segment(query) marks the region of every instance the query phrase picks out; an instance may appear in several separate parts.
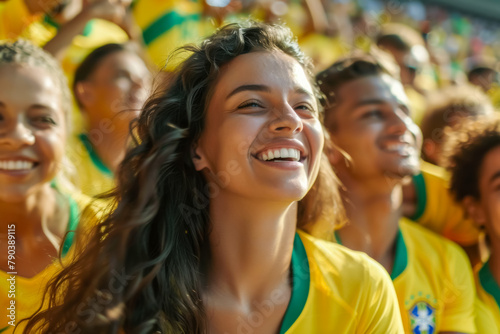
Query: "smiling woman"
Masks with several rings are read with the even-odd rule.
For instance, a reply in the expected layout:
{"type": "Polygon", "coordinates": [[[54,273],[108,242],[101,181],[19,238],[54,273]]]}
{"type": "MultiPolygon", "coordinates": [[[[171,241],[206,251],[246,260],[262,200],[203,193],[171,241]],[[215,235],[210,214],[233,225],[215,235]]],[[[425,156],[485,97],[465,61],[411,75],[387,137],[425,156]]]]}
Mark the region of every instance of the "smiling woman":
{"type": "Polygon", "coordinates": [[[170,85],[150,98],[140,116],[135,131],[136,146],[129,150],[120,169],[115,210],[94,230],[89,243],[77,259],[61,272],[50,288],[51,308],[32,317],[26,332],[52,333],[67,330],[98,333],[401,333],[402,327],[394,292],[388,276],[380,266],[366,256],[310,236],[299,229],[324,219],[335,219],[325,213],[341,205],[335,195],[334,176],[322,154],[324,136],[319,119],[322,111],[310,73],[310,65],[286,28],[249,23],[249,26],[228,25],[197,46],[185,47],[192,54],[179,67],[170,85]]]}
{"type": "Polygon", "coordinates": [[[40,49],[26,42],[0,44],[0,262],[0,308],[5,311],[10,307],[8,317],[0,316],[0,328],[10,333],[21,320],[36,311],[41,301],[41,289],[56,272],[56,266],[51,262],[60,254],[65,254],[71,245],[72,238],[71,233],[65,238],[68,231],[77,229],[81,208],[87,204],[85,199],[61,188],[61,167],[63,163],[70,102],[68,89],[62,73],[54,59],[40,49]]]}

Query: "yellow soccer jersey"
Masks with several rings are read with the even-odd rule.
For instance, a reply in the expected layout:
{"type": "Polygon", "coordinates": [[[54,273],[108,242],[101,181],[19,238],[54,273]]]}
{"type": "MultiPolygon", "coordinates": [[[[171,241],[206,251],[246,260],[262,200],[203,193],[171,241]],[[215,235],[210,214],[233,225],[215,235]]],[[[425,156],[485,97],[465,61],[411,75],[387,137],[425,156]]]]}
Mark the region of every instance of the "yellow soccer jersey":
{"type": "Polygon", "coordinates": [[[73,139],[68,148],[67,155],[74,165],[76,172],[72,180],[73,184],[86,195],[92,197],[113,189],[115,185],[113,172],[107,168],[95,151],[86,134],[81,134],[73,139]]]}
{"type": "MultiPolygon", "coordinates": [[[[57,272],[60,267],[55,263],[48,266],[42,271],[33,277],[29,278],[18,276],[9,272],[0,271],[0,309],[2,310],[0,320],[0,333],[13,333],[14,328],[13,324],[18,325],[21,319],[31,316],[40,306],[45,287],[48,282],[57,272]]],[[[76,231],[79,222],[80,214],[83,210],[91,201],[88,197],[77,194],[70,195],[65,195],[69,202],[70,212],[67,231],[76,231]]],[[[74,236],[74,232],[70,232],[65,239],[62,247],[62,256],[66,255],[73,242],[74,236]]],[[[26,322],[22,322],[15,333],[22,333],[22,330],[25,326],[26,322]]]]}
{"type": "Polygon", "coordinates": [[[475,267],[475,275],[477,295],[479,299],[488,310],[489,314],[486,315],[484,311],[480,319],[477,320],[478,324],[478,334],[487,333],[500,333],[500,287],[491,273],[489,261],[475,267]],[[481,330],[480,328],[485,328],[481,330]]]}
{"type": "MultiPolygon", "coordinates": [[[[395,294],[388,275],[382,267],[363,253],[352,251],[342,246],[314,238],[300,230],[295,239],[292,260],[293,287],[291,300],[284,318],[280,333],[293,334],[320,334],[367,333],[394,334],[403,332],[395,294]]],[[[262,308],[263,317],[265,310],[265,304],[262,308]]],[[[242,325],[247,325],[251,330],[251,323],[242,325]]]]}
{"type": "Polygon", "coordinates": [[[469,246],[478,243],[478,230],[472,220],[465,218],[464,209],[453,198],[449,190],[449,174],[442,168],[421,160],[421,173],[413,177],[413,182],[416,188],[417,202],[417,212],[410,219],[431,230],[463,246],[469,246]]]}
{"type": "MultiPolygon", "coordinates": [[[[475,297],[472,272],[468,259],[463,250],[452,242],[402,217],[396,243],[396,252],[391,276],[398,297],[405,333],[423,333],[430,334],[442,331],[454,331],[462,333],[475,333],[474,297],[475,297]]],[[[341,243],[339,236],[335,234],[336,242],[341,243]]]]}
{"type": "Polygon", "coordinates": [[[444,331],[467,333],[475,333],[474,316],[474,287],[472,271],[467,257],[462,249],[455,244],[403,218],[400,223],[400,232],[397,240],[395,261],[391,275],[398,298],[406,333],[437,333],[444,331]]]}

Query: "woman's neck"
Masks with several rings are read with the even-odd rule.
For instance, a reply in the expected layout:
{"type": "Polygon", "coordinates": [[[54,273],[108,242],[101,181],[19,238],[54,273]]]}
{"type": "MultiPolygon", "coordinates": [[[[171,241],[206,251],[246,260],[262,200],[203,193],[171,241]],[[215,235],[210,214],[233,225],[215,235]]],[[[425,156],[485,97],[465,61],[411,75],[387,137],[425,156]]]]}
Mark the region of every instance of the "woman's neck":
{"type": "Polygon", "coordinates": [[[211,258],[211,271],[209,275],[209,286],[225,290],[239,300],[258,298],[268,293],[288,280],[294,238],[296,231],[297,203],[284,203],[243,199],[233,194],[222,192],[210,202],[210,215],[212,231],[210,236],[211,258]]]}
{"type": "Polygon", "coordinates": [[[15,240],[16,264],[15,269],[20,276],[31,277],[43,270],[57,255],[66,231],[69,215],[69,208],[66,199],[48,184],[46,184],[22,201],[13,203],[0,202],[0,211],[3,215],[0,219],[0,250],[1,270],[7,271],[6,262],[7,247],[9,236],[9,232],[14,235],[15,240]]]}

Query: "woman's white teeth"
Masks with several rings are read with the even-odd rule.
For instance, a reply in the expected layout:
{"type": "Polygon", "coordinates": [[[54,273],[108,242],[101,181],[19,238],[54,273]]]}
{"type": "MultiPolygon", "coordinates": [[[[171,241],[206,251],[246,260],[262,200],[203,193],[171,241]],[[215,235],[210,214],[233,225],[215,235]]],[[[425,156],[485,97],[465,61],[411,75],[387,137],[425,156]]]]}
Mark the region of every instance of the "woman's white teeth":
{"type": "Polygon", "coordinates": [[[33,162],[25,161],[15,161],[9,160],[11,161],[0,161],[0,169],[5,170],[27,170],[33,168],[33,162]]]}
{"type": "Polygon", "coordinates": [[[288,159],[293,159],[293,161],[299,161],[300,159],[300,151],[296,149],[290,148],[280,148],[282,149],[277,149],[269,150],[265,152],[261,155],[261,160],[268,161],[268,160],[283,159],[290,158],[288,159]]]}

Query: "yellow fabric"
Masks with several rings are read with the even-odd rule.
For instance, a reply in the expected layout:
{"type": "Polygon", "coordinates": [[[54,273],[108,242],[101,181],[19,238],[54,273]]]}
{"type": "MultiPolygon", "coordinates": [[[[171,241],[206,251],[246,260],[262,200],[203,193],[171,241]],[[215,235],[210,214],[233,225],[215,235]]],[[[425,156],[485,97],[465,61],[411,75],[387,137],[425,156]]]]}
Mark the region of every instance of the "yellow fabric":
{"type": "Polygon", "coordinates": [[[476,287],[477,295],[479,300],[476,307],[476,322],[478,329],[478,334],[495,333],[500,333],[500,309],[494,297],[487,292],[483,287],[479,279],[478,274],[483,265],[484,264],[478,264],[474,269],[476,287]]]}
{"type": "Polygon", "coordinates": [[[338,334],[349,333],[372,333],[389,334],[402,332],[401,321],[398,311],[396,297],[389,278],[384,269],[377,263],[364,254],[350,250],[340,245],[317,239],[303,232],[298,231],[307,254],[310,272],[310,284],[308,298],[300,315],[286,333],[291,334],[295,333],[300,334],[309,333],[313,334],[334,333],[338,334]]]}
{"type": "MultiPolygon", "coordinates": [[[[73,39],[72,43],[66,51],[61,63],[64,71],[70,83],[72,82],[73,75],[77,67],[90,52],[99,47],[109,43],[125,43],[128,39],[127,34],[119,27],[115,24],[105,20],[98,19],[94,19],[89,22],[90,31],[88,35],[84,36],[80,34],[73,39]]],[[[43,46],[56,35],[57,29],[41,20],[30,25],[23,33],[22,37],[29,39],[39,46],[43,46]]]]}
{"type": "Polygon", "coordinates": [[[93,197],[97,195],[108,191],[114,188],[115,184],[114,178],[113,176],[102,172],[92,160],[89,151],[82,141],[78,136],[74,136],[70,140],[67,151],[67,155],[75,167],[75,172],[71,179],[72,183],[84,194],[88,196],[93,197]]]}
{"type": "MultiPolygon", "coordinates": [[[[21,333],[27,322],[20,323],[20,320],[32,315],[37,310],[41,303],[45,287],[48,282],[58,271],[60,267],[59,263],[55,259],[54,263],[48,266],[42,271],[33,277],[28,278],[15,275],[15,297],[9,296],[10,285],[8,279],[14,276],[0,270],[0,306],[2,317],[0,317],[0,334],[14,333],[13,328],[8,322],[12,320],[6,316],[8,311],[7,309],[10,305],[11,300],[15,300],[15,325],[20,324],[16,330],[16,333],[21,333]],[[6,331],[2,331],[5,327],[6,331]]],[[[80,214],[85,209],[90,202],[89,198],[83,195],[74,193],[71,196],[78,206],[80,214]]],[[[71,257],[69,254],[67,257],[71,257]]]]}
{"type": "MultiPolygon", "coordinates": [[[[426,195],[426,203],[425,210],[421,216],[414,220],[421,225],[463,246],[477,245],[479,232],[476,226],[472,220],[465,218],[465,214],[463,208],[453,198],[449,191],[449,174],[442,168],[423,161],[421,161],[421,172],[425,181],[426,195]]],[[[417,188],[417,196],[421,196],[417,188]]]]}
{"type": "Polygon", "coordinates": [[[411,111],[412,118],[417,125],[420,125],[426,110],[427,104],[425,97],[414,89],[412,87],[406,86],[405,88],[405,92],[408,97],[411,111]]]}
{"type": "Polygon", "coordinates": [[[329,67],[334,62],[346,54],[350,51],[347,44],[342,42],[342,40],[338,37],[331,37],[316,33],[311,33],[299,39],[300,46],[304,53],[308,55],[312,60],[315,66],[316,71],[318,72],[329,67]]]}
{"type": "Polygon", "coordinates": [[[24,29],[32,23],[40,18],[40,15],[34,15],[29,12],[23,0],[9,0],[9,1],[0,3],[0,40],[16,40],[20,36],[24,29]]]}
{"type": "MultiPolygon", "coordinates": [[[[398,298],[406,334],[413,333],[411,329],[417,325],[411,321],[411,312],[423,306],[430,306],[433,310],[428,319],[430,324],[434,321],[430,318],[435,317],[435,333],[446,331],[465,333],[475,333],[474,312],[474,286],[472,270],[466,255],[459,246],[440,236],[429,231],[406,219],[401,219],[400,228],[407,251],[407,266],[393,281],[398,298]]],[[[423,319],[420,315],[418,319],[423,319]]]]}
{"type": "Polygon", "coordinates": [[[477,298],[475,298],[475,307],[476,317],[475,319],[477,334],[483,334],[500,333],[500,328],[498,310],[497,310],[497,320],[494,316],[492,310],[490,310],[486,304],[477,298]]]}
{"type": "Polygon", "coordinates": [[[143,35],[147,51],[152,61],[159,68],[170,71],[174,70],[179,63],[188,56],[186,53],[181,54],[172,59],[167,60],[171,53],[179,47],[189,43],[197,43],[202,42],[203,38],[211,34],[216,28],[208,20],[202,19],[201,14],[203,9],[201,1],[182,0],[180,1],[174,0],[140,0],[133,6],[133,14],[136,22],[143,32],[143,35]],[[161,20],[162,24],[158,24],[161,20]]]}

